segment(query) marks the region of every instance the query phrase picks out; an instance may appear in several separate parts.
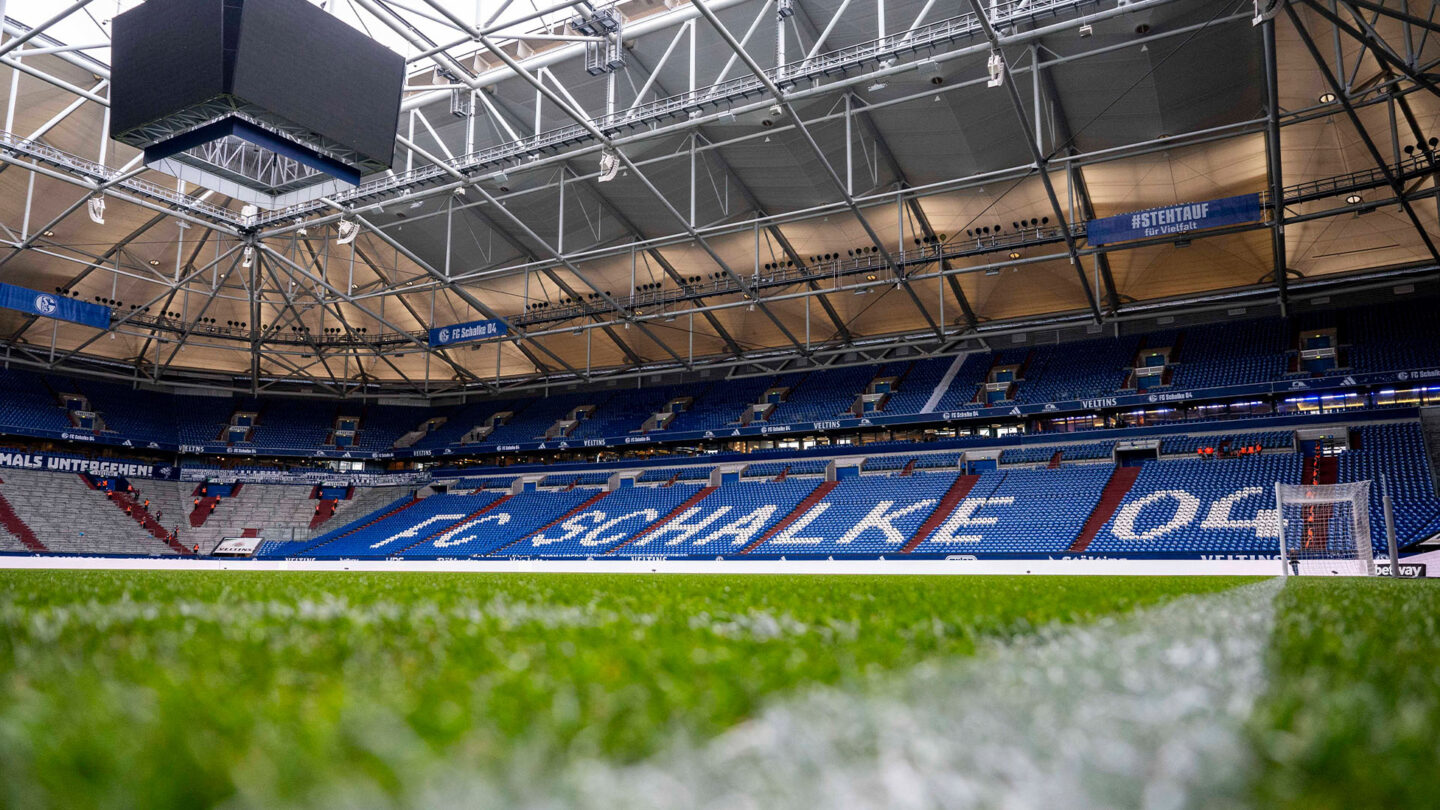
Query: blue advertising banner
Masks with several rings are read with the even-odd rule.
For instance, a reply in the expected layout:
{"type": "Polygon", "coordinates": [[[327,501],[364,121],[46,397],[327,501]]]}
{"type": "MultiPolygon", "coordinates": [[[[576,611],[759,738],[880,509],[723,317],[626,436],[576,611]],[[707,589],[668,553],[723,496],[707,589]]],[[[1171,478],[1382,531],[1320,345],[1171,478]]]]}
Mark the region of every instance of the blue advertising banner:
{"type": "Polygon", "coordinates": [[[1092,220],[1087,225],[1087,242],[1093,246],[1146,238],[1166,236],[1179,236],[1193,231],[1223,226],[1259,221],[1261,217],[1259,193],[1207,201],[1168,206],[1092,220]]]}
{"type": "Polygon", "coordinates": [[[508,332],[507,324],[499,320],[488,319],[442,327],[430,328],[429,333],[429,346],[436,347],[503,336],[508,332]]]}
{"type": "Polygon", "coordinates": [[[12,285],[0,283],[0,307],[16,310],[37,316],[79,323],[99,329],[109,329],[111,317],[111,308],[12,285]]]}

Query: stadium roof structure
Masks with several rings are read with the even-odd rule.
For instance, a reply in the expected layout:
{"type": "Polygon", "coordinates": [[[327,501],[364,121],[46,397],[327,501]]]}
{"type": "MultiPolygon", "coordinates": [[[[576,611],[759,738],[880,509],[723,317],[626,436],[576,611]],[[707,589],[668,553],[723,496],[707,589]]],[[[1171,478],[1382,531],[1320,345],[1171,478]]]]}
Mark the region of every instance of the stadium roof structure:
{"type": "Polygon", "coordinates": [[[0,144],[0,281],[115,305],[109,331],[0,310],[0,339],[8,362],[162,384],[350,395],[447,396],[687,374],[739,375],[952,351],[1009,333],[1105,325],[1203,310],[1227,311],[1432,279],[1439,268],[1435,166],[1440,29],[1434,4],[1385,0],[1238,0],[628,0],[615,6],[532,0],[329,0],[327,10],[408,58],[396,166],[330,198],[243,218],[239,202],[144,168],[135,149],[107,140],[107,18],[137,2],[7,0],[0,68],[7,113],[0,144]],[[1099,247],[1086,241],[1086,222],[1097,216],[1260,192],[1265,220],[1099,247]],[[503,321],[503,336],[433,350],[426,330],[483,319],[503,321]],[[85,215],[94,196],[108,201],[101,225],[85,215]]]}

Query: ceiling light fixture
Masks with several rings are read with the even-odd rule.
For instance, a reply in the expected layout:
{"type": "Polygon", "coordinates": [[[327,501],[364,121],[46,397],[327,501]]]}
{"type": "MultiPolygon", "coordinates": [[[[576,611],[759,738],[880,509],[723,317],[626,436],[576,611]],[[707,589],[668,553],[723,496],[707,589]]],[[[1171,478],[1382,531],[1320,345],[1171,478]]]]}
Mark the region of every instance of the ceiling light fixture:
{"type": "Polygon", "coordinates": [[[354,242],[359,233],[359,224],[351,220],[346,220],[342,219],[337,226],[338,235],[337,238],[337,245],[346,245],[354,242]]]}
{"type": "Polygon", "coordinates": [[[1351,194],[1345,198],[1345,202],[1350,205],[1355,205],[1360,203],[1364,200],[1359,194],[1351,194]]]}
{"type": "Polygon", "coordinates": [[[1000,87],[1004,82],[1004,75],[1005,65],[1003,57],[997,49],[990,53],[987,63],[989,78],[987,83],[987,87],[992,88],[1000,87]]]}
{"type": "Polygon", "coordinates": [[[1013,251],[1009,253],[1009,258],[1013,260],[1021,258],[1021,254],[1017,251],[1013,251]]]}
{"type": "Polygon", "coordinates": [[[1321,104],[1331,104],[1337,101],[1337,96],[1331,92],[1324,92],[1318,99],[1321,104]]]}
{"type": "Polygon", "coordinates": [[[602,150],[599,165],[600,174],[597,181],[602,183],[611,181],[618,175],[621,168],[621,163],[618,152],[611,148],[607,147],[602,150]]]}

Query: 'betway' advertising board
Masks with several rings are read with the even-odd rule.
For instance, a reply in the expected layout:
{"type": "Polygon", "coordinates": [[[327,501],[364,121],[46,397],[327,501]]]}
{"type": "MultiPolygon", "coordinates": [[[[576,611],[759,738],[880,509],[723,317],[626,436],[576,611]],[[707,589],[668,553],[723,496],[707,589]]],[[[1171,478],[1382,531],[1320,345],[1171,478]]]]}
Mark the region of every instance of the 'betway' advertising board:
{"type": "Polygon", "coordinates": [[[507,325],[502,321],[494,319],[488,319],[429,329],[429,346],[438,347],[505,336],[508,331],[507,325]]]}
{"type": "Polygon", "coordinates": [[[1261,220],[1261,208],[1258,194],[1248,194],[1214,200],[1188,203],[1151,209],[1092,220],[1087,223],[1086,237],[1090,245],[1102,245],[1147,238],[1170,236],[1180,237],[1189,232],[1224,226],[1254,222],[1261,220]]]}
{"type": "Polygon", "coordinates": [[[100,476],[149,479],[174,480],[178,478],[178,472],[173,465],[163,464],[159,465],[112,459],[82,459],[38,453],[0,451],[0,467],[5,468],[80,474],[85,473],[100,476]]]}

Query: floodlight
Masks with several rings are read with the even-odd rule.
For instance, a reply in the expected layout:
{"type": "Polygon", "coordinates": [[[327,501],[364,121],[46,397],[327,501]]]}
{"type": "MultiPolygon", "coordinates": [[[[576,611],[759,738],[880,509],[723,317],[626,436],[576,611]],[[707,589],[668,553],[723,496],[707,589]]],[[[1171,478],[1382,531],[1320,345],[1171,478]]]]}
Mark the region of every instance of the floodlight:
{"type": "Polygon", "coordinates": [[[450,111],[452,115],[458,118],[468,118],[472,115],[473,109],[473,97],[470,90],[453,89],[451,94],[450,105],[450,111]]]}
{"type": "Polygon", "coordinates": [[[1003,57],[999,51],[995,50],[990,53],[987,63],[989,78],[987,83],[987,87],[994,88],[1003,85],[1005,65],[1003,57]]]}
{"type": "Polygon", "coordinates": [[[338,223],[337,230],[338,230],[337,245],[344,245],[352,243],[358,235],[360,230],[359,224],[351,220],[342,220],[338,223]]]}
{"type": "Polygon", "coordinates": [[[106,206],[104,197],[100,195],[96,195],[89,200],[88,205],[88,213],[90,218],[95,224],[104,225],[105,223],[104,214],[106,206]]]}
{"type": "Polygon", "coordinates": [[[619,173],[621,166],[621,162],[618,154],[614,149],[606,148],[601,152],[600,163],[600,174],[598,178],[598,182],[608,182],[614,179],[619,173]]]}
{"type": "Polygon", "coordinates": [[[250,246],[243,247],[241,267],[247,269],[253,266],[254,248],[250,246]]]}
{"type": "Polygon", "coordinates": [[[1079,29],[1079,36],[1082,38],[1089,38],[1093,33],[1093,26],[1088,22],[1081,25],[1079,29]]]}

